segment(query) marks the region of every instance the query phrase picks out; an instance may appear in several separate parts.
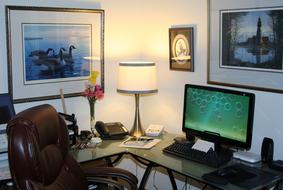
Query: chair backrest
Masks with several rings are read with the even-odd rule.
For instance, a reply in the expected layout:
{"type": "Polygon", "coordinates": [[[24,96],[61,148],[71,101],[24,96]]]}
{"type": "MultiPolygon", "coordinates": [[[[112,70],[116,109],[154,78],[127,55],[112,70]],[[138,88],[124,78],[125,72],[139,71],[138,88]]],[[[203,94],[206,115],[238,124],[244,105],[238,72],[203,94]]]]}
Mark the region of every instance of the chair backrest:
{"type": "Polygon", "coordinates": [[[17,189],[24,190],[36,190],[34,189],[55,190],[63,189],[70,190],[82,190],[87,189],[87,181],[79,165],[68,153],[68,149],[69,145],[67,128],[65,123],[52,106],[46,104],[30,108],[16,115],[8,124],[8,154],[11,174],[17,189]]]}

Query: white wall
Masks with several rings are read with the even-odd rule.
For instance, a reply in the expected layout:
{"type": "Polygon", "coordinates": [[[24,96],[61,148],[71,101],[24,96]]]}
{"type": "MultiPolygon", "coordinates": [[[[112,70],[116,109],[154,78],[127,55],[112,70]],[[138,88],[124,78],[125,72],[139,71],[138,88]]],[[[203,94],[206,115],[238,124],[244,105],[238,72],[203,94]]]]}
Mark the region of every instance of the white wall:
{"type": "MultiPolygon", "coordinates": [[[[134,0],[123,0],[121,1],[109,0],[107,1],[101,1],[101,6],[106,12],[105,56],[106,68],[106,89],[107,96],[106,101],[101,102],[103,113],[99,117],[104,120],[119,120],[130,127],[132,123],[134,101],[132,97],[119,94],[116,93],[117,62],[125,60],[134,60],[139,59],[153,61],[157,63],[159,84],[159,91],[156,95],[146,96],[141,98],[141,112],[142,120],[145,126],[151,123],[158,123],[164,125],[168,131],[175,133],[181,133],[181,129],[183,98],[183,88],[185,83],[189,83],[206,85],[207,61],[207,7],[206,0],[179,0],[175,1],[167,0],[134,0]],[[170,71],[168,63],[168,54],[169,50],[168,43],[168,28],[172,26],[185,26],[190,25],[195,27],[195,72],[190,72],[170,71]]],[[[256,94],[256,99],[253,136],[251,151],[256,153],[260,153],[261,143],[264,136],[274,138],[275,148],[275,159],[283,159],[283,153],[279,147],[282,142],[283,130],[283,117],[280,116],[283,111],[283,95],[280,94],[242,89],[237,90],[245,90],[256,94]]]]}
{"type": "MultiPolygon", "coordinates": [[[[206,85],[207,59],[207,7],[206,0],[118,0],[105,0],[101,1],[85,0],[63,0],[59,1],[53,0],[46,1],[36,0],[2,0],[0,3],[0,34],[0,66],[0,93],[4,93],[8,91],[6,43],[5,19],[4,5],[11,5],[47,6],[62,7],[91,8],[100,8],[105,9],[105,98],[96,105],[96,114],[97,120],[110,121],[120,121],[130,128],[133,121],[134,105],[134,97],[116,93],[117,66],[120,61],[139,60],[155,61],[158,67],[159,91],[156,95],[144,96],[140,99],[141,116],[144,126],[153,123],[161,124],[165,126],[167,131],[179,134],[181,134],[182,108],[183,102],[183,88],[185,83],[201,84],[206,85]],[[188,25],[195,26],[195,72],[190,72],[170,71],[168,60],[169,49],[168,28],[175,25],[180,26],[188,25]]],[[[256,94],[256,98],[253,139],[251,151],[253,152],[260,153],[261,143],[264,136],[273,138],[275,143],[275,159],[283,159],[283,151],[280,151],[280,144],[283,143],[283,119],[282,115],[283,111],[283,95],[279,94],[247,90],[256,94]]],[[[81,97],[66,99],[67,109],[77,115],[79,124],[82,129],[88,129],[89,123],[89,114],[87,101],[81,97]]],[[[17,112],[31,106],[44,103],[42,102],[31,102],[33,103],[19,104],[15,105],[17,112]]],[[[51,101],[43,101],[53,105],[60,111],[62,111],[60,100],[53,100],[51,101]]]]}

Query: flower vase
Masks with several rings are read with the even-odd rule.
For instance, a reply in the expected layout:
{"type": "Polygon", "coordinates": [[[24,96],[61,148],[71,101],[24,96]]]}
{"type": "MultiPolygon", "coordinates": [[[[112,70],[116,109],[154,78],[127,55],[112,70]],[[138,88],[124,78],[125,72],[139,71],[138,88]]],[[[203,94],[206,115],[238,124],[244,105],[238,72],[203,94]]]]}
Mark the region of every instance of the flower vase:
{"type": "Polygon", "coordinates": [[[90,123],[91,131],[94,136],[95,132],[95,101],[89,101],[90,111],[90,123]]]}

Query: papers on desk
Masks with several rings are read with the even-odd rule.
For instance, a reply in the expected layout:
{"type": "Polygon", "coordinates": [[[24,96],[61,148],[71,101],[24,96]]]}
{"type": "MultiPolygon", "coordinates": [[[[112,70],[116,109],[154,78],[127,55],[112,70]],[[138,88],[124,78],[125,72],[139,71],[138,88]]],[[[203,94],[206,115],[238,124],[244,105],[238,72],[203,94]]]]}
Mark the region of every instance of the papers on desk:
{"type": "Polygon", "coordinates": [[[8,153],[7,152],[5,153],[1,153],[0,156],[0,161],[3,161],[8,160],[8,153]]]}
{"type": "Polygon", "coordinates": [[[199,139],[195,142],[195,143],[192,148],[200,151],[207,152],[212,148],[214,151],[214,143],[213,143],[199,139]]]}
{"type": "Polygon", "coordinates": [[[68,134],[70,135],[74,135],[74,131],[72,130],[68,130],[68,134]]]}
{"type": "Polygon", "coordinates": [[[133,137],[129,137],[128,139],[122,142],[119,146],[120,147],[137,148],[145,149],[149,149],[151,148],[159,142],[160,142],[160,139],[157,139],[145,137],[138,137],[140,138],[133,137]]]}
{"type": "Polygon", "coordinates": [[[4,160],[6,161],[0,161],[0,180],[10,179],[11,177],[9,167],[8,160],[4,160]]]}
{"type": "Polygon", "coordinates": [[[6,124],[0,124],[0,153],[5,152],[7,152],[8,143],[7,139],[6,128],[6,124]]]}

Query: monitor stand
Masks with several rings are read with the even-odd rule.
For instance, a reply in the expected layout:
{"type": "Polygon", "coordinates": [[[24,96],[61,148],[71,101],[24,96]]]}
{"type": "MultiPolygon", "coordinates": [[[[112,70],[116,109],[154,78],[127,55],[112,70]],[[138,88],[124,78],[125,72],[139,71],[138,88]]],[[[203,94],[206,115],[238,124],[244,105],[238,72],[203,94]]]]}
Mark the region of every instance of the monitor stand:
{"type": "Polygon", "coordinates": [[[222,157],[230,158],[228,159],[230,160],[233,154],[233,151],[227,147],[222,147],[220,143],[216,142],[214,142],[214,152],[218,155],[222,157]]]}
{"type": "Polygon", "coordinates": [[[187,133],[186,132],[186,137],[187,141],[189,141],[193,143],[194,143],[196,139],[194,135],[187,133]]]}
{"type": "Polygon", "coordinates": [[[224,160],[230,160],[233,154],[233,151],[228,148],[229,147],[224,147],[218,142],[213,142],[205,140],[202,141],[207,142],[207,145],[205,142],[203,149],[199,150],[202,151],[207,152],[209,154],[213,154],[218,157],[222,158],[224,160]],[[209,146],[211,146],[212,144],[212,147],[209,148],[209,146]]]}
{"type": "Polygon", "coordinates": [[[194,144],[195,142],[195,137],[192,135],[188,135],[188,133],[186,133],[186,137],[176,137],[175,136],[174,141],[181,144],[194,144]]]}

